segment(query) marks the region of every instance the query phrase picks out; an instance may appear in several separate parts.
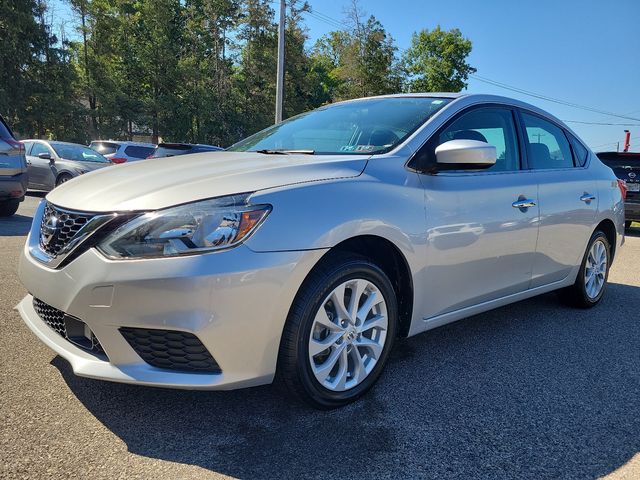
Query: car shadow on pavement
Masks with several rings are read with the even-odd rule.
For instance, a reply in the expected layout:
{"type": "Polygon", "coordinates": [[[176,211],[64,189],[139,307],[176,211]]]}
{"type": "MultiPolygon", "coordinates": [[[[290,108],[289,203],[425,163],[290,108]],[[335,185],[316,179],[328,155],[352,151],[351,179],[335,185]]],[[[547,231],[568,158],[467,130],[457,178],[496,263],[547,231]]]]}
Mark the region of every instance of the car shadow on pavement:
{"type": "Polygon", "coordinates": [[[76,377],[61,357],[52,360],[74,394],[99,421],[126,443],[130,452],[148,457],[198,466],[238,478],[380,477],[473,478],[595,478],[616,470],[640,450],[640,324],[636,310],[640,288],[612,283],[602,303],[594,310],[577,310],[563,306],[553,293],[505,307],[398,342],[386,371],[377,386],[356,404],[331,412],[314,411],[289,399],[279,388],[268,386],[229,392],[193,392],[114,384],[76,377]]]}

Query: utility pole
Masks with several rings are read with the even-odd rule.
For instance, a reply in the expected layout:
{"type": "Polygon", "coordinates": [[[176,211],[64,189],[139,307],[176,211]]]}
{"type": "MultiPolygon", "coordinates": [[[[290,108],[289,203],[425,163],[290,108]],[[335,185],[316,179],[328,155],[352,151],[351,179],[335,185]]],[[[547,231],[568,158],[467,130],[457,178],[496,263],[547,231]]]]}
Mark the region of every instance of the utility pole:
{"type": "Polygon", "coordinates": [[[285,0],[280,0],[280,11],[278,37],[278,48],[277,71],[276,99],[275,118],[275,124],[282,122],[283,111],[284,85],[285,36],[285,27],[286,9],[285,0]]]}

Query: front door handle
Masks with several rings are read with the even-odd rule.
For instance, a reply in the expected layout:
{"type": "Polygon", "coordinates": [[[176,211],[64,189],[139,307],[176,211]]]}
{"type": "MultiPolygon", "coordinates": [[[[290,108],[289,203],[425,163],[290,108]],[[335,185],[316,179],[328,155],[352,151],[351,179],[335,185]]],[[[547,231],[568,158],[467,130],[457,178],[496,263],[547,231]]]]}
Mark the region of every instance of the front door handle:
{"type": "Polygon", "coordinates": [[[584,193],[580,198],[580,200],[586,203],[588,203],[596,199],[596,196],[588,193],[584,193]]]}
{"type": "Polygon", "coordinates": [[[521,209],[525,209],[536,206],[536,202],[530,199],[520,199],[512,203],[512,207],[515,208],[521,209]]]}

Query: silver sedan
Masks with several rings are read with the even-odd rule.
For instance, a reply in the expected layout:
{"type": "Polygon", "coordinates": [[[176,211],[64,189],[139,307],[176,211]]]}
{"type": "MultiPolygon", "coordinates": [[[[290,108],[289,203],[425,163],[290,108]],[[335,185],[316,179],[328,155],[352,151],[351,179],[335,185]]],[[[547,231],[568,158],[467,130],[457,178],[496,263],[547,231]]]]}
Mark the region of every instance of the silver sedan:
{"type": "Polygon", "coordinates": [[[371,388],[381,374],[395,338],[409,336],[519,300],[558,289],[563,300],[583,309],[597,305],[605,292],[609,268],[624,239],[624,186],[564,123],[534,106],[498,96],[446,94],[412,94],[369,98],[334,104],[293,118],[247,138],[226,151],[155,160],[153,170],[142,162],[96,171],[51,192],[39,206],[18,270],[29,294],[18,306],[23,319],[41,340],[69,361],[76,374],[105,380],[189,389],[232,389],[282,380],[295,394],[318,408],[335,408],[355,400],[371,388]]]}

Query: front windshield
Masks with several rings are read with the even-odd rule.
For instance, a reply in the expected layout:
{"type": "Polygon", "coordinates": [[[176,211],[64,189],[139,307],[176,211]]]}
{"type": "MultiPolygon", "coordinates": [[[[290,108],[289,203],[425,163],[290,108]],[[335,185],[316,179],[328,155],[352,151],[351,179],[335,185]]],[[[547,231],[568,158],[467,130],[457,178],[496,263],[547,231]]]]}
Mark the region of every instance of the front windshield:
{"type": "Polygon", "coordinates": [[[60,143],[51,143],[52,148],[54,149],[57,155],[61,158],[74,161],[85,161],[105,163],[110,163],[110,161],[101,154],[90,148],[79,145],[66,144],[60,143]]]}
{"type": "Polygon", "coordinates": [[[316,154],[366,154],[383,153],[392,149],[412,133],[436,112],[449,102],[449,99],[426,97],[389,97],[354,101],[327,106],[297,116],[259,132],[239,142],[228,149],[229,151],[292,150],[307,150],[316,154]]]}

